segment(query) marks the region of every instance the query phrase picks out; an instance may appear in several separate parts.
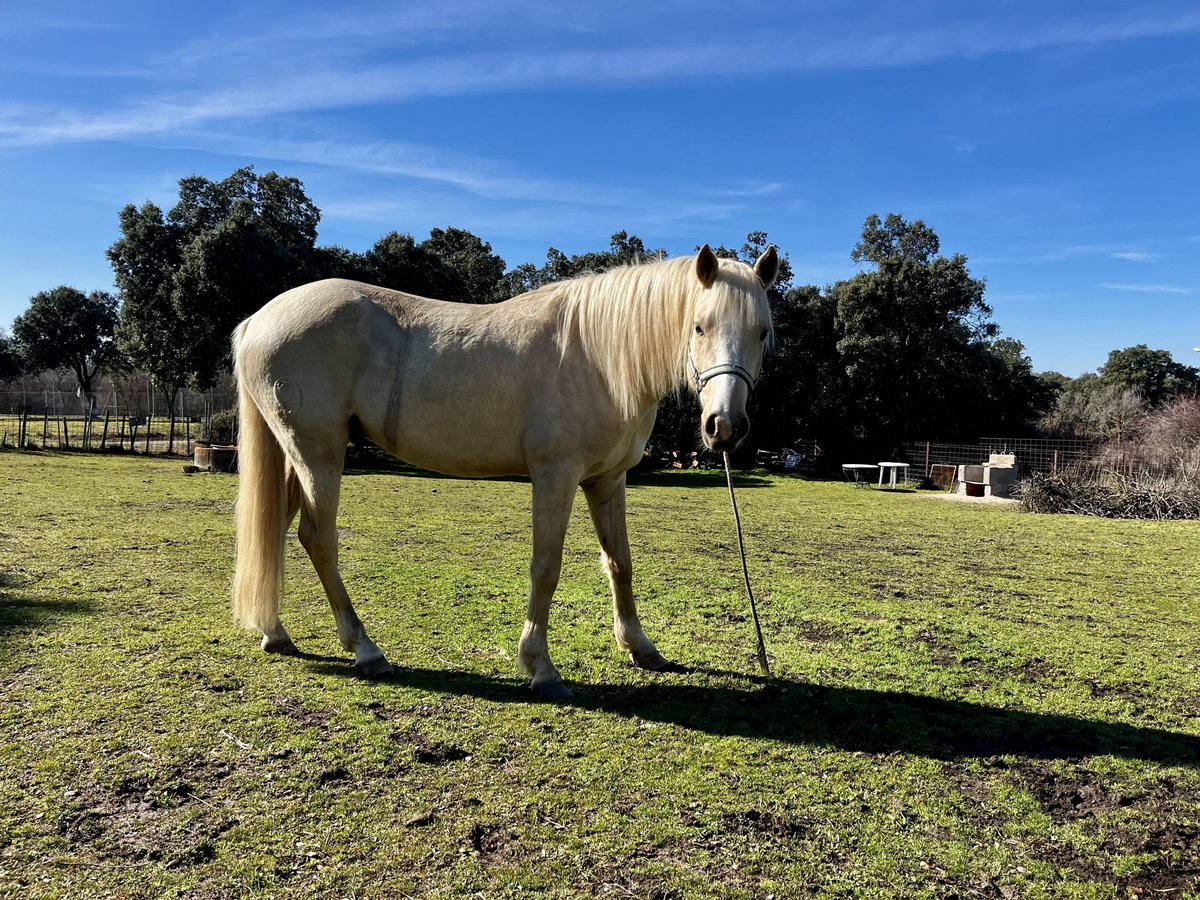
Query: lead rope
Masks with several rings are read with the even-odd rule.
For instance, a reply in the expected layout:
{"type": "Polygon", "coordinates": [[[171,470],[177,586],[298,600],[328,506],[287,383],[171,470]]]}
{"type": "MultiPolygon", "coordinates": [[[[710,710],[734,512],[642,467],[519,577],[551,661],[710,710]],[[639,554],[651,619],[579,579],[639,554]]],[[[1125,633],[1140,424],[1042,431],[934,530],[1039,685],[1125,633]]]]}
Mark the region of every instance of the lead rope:
{"type": "Polygon", "coordinates": [[[736,502],[728,452],[724,452],[723,456],[728,488],[735,521],[742,567],[746,589],[750,602],[752,614],[757,636],[757,654],[759,666],[764,676],[771,677],[763,636],[756,608],[756,604],[749,577],[740,518],[736,502]]]}

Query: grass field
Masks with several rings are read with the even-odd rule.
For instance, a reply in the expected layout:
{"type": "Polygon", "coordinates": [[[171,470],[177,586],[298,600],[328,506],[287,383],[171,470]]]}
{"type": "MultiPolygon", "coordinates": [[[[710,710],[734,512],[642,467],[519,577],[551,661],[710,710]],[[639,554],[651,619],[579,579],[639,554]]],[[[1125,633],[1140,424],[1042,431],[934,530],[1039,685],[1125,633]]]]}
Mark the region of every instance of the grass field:
{"type": "Polygon", "coordinates": [[[515,647],[523,619],[529,537],[527,484],[442,479],[401,472],[354,473],[345,478],[340,522],[343,571],[361,616],[398,671],[381,683],[354,678],[313,572],[292,539],[284,620],[306,657],[268,657],[229,618],[234,477],[182,475],[179,461],[9,452],[0,465],[0,895],[30,897],[405,897],[1057,897],[1198,896],[1200,874],[1200,522],[1152,523],[1025,515],[1008,508],[946,502],[925,494],[853,489],[846,484],[744,474],[738,494],[775,681],[760,680],[722,475],[702,471],[643,476],[630,490],[630,522],[643,623],[664,654],[691,667],[686,674],[651,675],[630,668],[611,641],[609,603],[581,497],[568,535],[563,578],[551,623],[551,652],[578,699],[569,705],[537,704],[516,672],[515,647]]]}

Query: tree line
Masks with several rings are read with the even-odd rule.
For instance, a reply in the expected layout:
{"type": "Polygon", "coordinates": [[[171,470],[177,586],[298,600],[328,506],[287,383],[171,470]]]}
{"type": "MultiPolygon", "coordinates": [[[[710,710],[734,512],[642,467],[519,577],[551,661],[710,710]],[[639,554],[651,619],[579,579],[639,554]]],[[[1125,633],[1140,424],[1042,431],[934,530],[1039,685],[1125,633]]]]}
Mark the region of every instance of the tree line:
{"type": "MultiPolygon", "coordinates": [[[[942,255],[938,235],[924,221],[869,215],[850,257],[861,269],[853,277],[825,286],[797,284],[786,252],[770,296],[775,322],[775,345],[752,401],[752,445],[773,448],[812,438],[833,458],[856,451],[893,452],[908,439],[962,440],[988,434],[1109,434],[1138,409],[1154,407],[1200,386],[1200,372],[1144,345],[1113,351],[1099,371],[1074,380],[1054,372],[1035,373],[1020,341],[1000,334],[981,279],[972,275],[963,254],[942,255]]],[[[485,303],[503,300],[551,281],[667,256],[626,231],[616,232],[605,249],[570,256],[550,247],[544,264],[508,267],[487,242],[463,228],[434,228],[424,240],[393,230],[364,252],[316,243],[320,213],[298,179],[244,168],[217,182],[196,175],[180,180],[178,202],[166,213],[153,202],[119,210],[120,235],[107,251],[118,294],[62,286],[37,294],[14,323],[11,339],[0,332],[0,381],[23,371],[70,368],[87,399],[97,372],[134,368],[148,373],[171,410],[184,386],[205,391],[230,367],[229,337],[235,325],[283,290],[319,278],[343,276],[437,299],[485,303]]],[[[690,450],[698,447],[694,403],[686,394],[664,400],[652,441],[660,449],[690,450]]],[[[753,231],[740,247],[717,247],[718,254],[752,263],[768,244],[768,234],[753,231]]]]}

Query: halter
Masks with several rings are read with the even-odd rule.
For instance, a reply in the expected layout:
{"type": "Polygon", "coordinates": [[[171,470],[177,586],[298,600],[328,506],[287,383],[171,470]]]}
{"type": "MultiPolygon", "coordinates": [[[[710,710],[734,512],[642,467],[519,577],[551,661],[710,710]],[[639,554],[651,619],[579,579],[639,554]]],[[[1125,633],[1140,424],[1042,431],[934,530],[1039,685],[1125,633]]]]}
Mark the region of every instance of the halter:
{"type": "Polygon", "coordinates": [[[754,388],[755,380],[747,370],[739,365],[732,363],[723,363],[712,366],[702,372],[698,371],[689,351],[688,362],[690,370],[697,387],[697,392],[702,391],[704,387],[712,378],[722,375],[731,375],[744,381],[748,388],[748,392],[752,393],[754,388]]]}

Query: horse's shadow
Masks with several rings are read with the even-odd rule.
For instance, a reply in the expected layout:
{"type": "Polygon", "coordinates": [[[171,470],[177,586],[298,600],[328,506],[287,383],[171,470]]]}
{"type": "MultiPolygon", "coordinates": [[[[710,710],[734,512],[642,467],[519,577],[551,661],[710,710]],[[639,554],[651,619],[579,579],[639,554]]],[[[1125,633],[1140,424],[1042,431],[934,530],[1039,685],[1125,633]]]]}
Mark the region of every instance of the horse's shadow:
{"type": "MultiPolygon", "coordinates": [[[[945,760],[1013,755],[1042,759],[1071,759],[1097,755],[1110,755],[1164,764],[1200,768],[1200,737],[1156,728],[987,706],[977,703],[882,690],[822,686],[785,678],[767,679],[737,675],[747,688],[682,683],[670,676],[648,676],[643,684],[579,684],[567,706],[669,724],[721,736],[736,736],[878,754],[898,752],[945,760]]],[[[383,682],[438,693],[469,696],[500,703],[538,703],[528,687],[517,679],[451,671],[411,668],[398,670],[383,682]]],[[[323,660],[309,665],[319,672],[350,676],[353,668],[323,660]]],[[[722,677],[734,674],[712,670],[692,670],[722,677]]]]}

